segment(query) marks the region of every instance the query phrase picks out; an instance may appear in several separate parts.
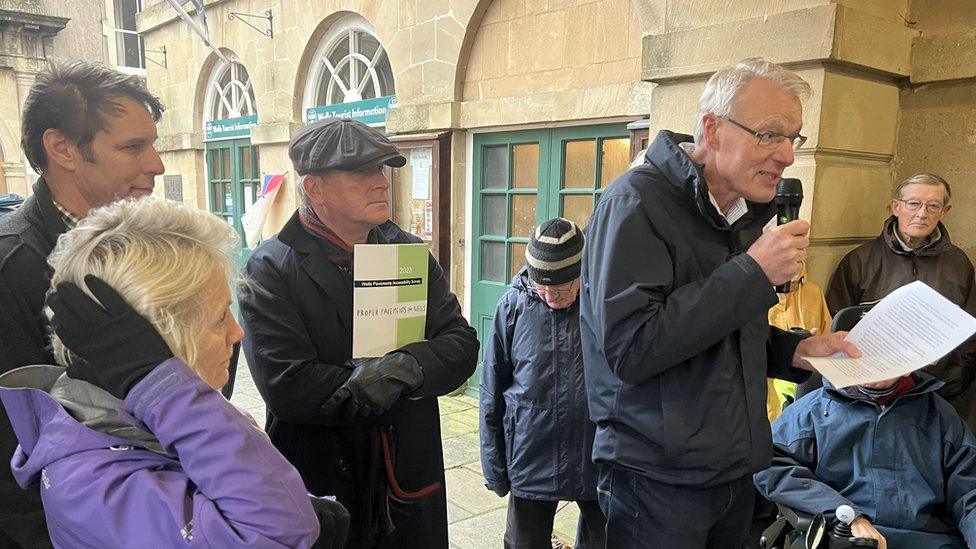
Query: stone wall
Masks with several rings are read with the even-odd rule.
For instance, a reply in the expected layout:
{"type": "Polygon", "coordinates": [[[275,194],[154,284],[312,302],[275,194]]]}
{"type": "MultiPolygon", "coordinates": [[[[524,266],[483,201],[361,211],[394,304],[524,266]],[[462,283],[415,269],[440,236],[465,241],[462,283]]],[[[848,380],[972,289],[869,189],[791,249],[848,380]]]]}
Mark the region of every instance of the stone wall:
{"type": "Polygon", "coordinates": [[[970,0],[912,0],[907,18],[921,34],[914,40],[910,84],[902,89],[900,95],[901,113],[895,167],[895,184],[919,171],[928,171],[944,176],[953,187],[953,207],[944,220],[954,242],[961,247],[976,261],[976,8],[970,0]]]}
{"type": "Polygon", "coordinates": [[[0,146],[2,150],[2,180],[0,184],[0,193],[10,192],[25,196],[31,193],[31,184],[37,176],[28,168],[20,146],[21,113],[24,101],[37,73],[48,60],[81,58],[103,63],[108,62],[106,37],[103,31],[104,0],[78,0],[69,2],[58,0],[0,0],[0,9],[4,10],[0,21],[0,95],[8,99],[0,108],[0,146]]]}
{"type": "Polygon", "coordinates": [[[106,5],[104,0],[42,0],[42,13],[68,18],[69,21],[65,29],[54,38],[54,55],[59,58],[81,58],[106,64],[110,62],[109,47],[115,47],[114,36],[107,36],[103,27],[105,19],[110,18],[114,21],[114,15],[110,13],[106,14],[106,5]]]}

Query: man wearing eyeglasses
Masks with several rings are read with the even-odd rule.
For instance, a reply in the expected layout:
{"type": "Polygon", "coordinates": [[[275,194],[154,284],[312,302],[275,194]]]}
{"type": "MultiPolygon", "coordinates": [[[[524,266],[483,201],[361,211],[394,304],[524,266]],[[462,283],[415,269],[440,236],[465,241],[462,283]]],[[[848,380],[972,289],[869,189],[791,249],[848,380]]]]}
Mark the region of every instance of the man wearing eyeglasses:
{"type": "MultiPolygon", "coordinates": [[[[970,313],[976,316],[976,285],[973,265],[964,252],[952,243],[942,219],[950,210],[951,188],[946,180],[934,174],[918,173],[899,184],[890,205],[892,214],[885,223],[881,234],[873,240],[856,248],[841,260],[827,287],[826,298],[831,314],[847,306],[876,302],[892,291],[915,280],[921,280],[970,313]]],[[[946,382],[939,394],[951,402],[970,427],[976,429],[976,388],[972,383],[976,370],[976,337],[926,369],[928,373],[946,382]]]]}
{"type": "Polygon", "coordinates": [[[583,233],[571,220],[556,218],[541,223],[525,249],[526,266],[515,275],[510,289],[500,299],[485,349],[480,389],[480,428],[482,465],[486,487],[502,497],[510,492],[504,545],[506,549],[550,549],[554,518],[559,501],[575,501],[580,510],[575,547],[579,549],[603,549],[605,545],[605,521],[596,496],[596,471],[591,459],[595,425],[588,418],[579,335],[579,280],[584,241],[583,233]]]}
{"type": "Polygon", "coordinates": [[[842,349],[858,357],[858,350],[840,335],[803,337],[768,326],[767,310],[778,302],[773,287],[798,275],[809,244],[807,221],[799,220],[761,232],[776,212],[772,200],[784,170],[793,163],[795,148],[803,144],[801,99],[810,93],[809,85],[794,73],[761,59],[748,59],[717,71],[707,82],[699,100],[694,137],[662,130],[648,149],[643,164],[626,172],[605,190],[590,219],[582,268],[581,333],[590,417],[597,424],[593,456],[599,471],[597,495],[607,519],[607,547],[728,548],[744,546],[755,501],[751,475],[771,465],[771,434],[765,408],[767,375],[800,382],[812,368],[804,356],[825,356],[842,349]]]}

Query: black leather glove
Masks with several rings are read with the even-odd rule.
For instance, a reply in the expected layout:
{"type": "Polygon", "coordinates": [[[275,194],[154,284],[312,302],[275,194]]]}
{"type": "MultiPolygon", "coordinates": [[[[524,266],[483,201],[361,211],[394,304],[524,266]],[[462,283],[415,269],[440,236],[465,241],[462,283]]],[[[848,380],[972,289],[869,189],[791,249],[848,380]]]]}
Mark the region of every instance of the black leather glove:
{"type": "Polygon", "coordinates": [[[107,391],[120,399],[124,399],[130,388],[160,363],[175,355],[150,322],[130,307],[118,293],[102,280],[92,275],[86,275],[85,282],[98,303],[72,283],[60,283],[48,297],[47,302],[54,314],[51,322],[55,332],[67,348],[78,357],[66,370],[69,377],[86,381],[107,391]]]}
{"type": "Polygon", "coordinates": [[[322,407],[322,413],[330,414],[340,410],[342,416],[347,422],[357,416],[362,417],[381,414],[390,409],[401,396],[411,393],[423,384],[423,369],[412,355],[402,352],[393,352],[381,357],[353,359],[347,363],[355,369],[349,378],[322,407]]]}
{"type": "Polygon", "coordinates": [[[349,512],[337,501],[314,496],[310,496],[311,502],[320,523],[320,536],[311,549],[340,549],[344,547],[351,521],[349,512]]]}

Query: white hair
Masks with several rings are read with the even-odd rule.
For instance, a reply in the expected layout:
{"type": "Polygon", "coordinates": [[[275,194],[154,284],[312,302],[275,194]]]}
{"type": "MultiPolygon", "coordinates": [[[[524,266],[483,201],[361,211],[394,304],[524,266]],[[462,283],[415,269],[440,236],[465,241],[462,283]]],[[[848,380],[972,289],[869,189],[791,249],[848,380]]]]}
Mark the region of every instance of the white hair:
{"type": "MultiPolygon", "coordinates": [[[[197,337],[207,322],[208,284],[216,273],[229,281],[234,278],[236,269],[231,255],[240,240],[233,228],[215,215],[177,203],[151,197],[138,200],[125,200],[94,210],[74,228],[61,236],[48,260],[54,271],[51,284],[52,289],[62,282],[73,283],[91,296],[83,277],[89,274],[99,277],[115,290],[125,301],[153,325],[175,354],[193,367],[198,351],[197,337]]],[[[72,355],[55,334],[52,341],[55,357],[63,366],[71,363],[72,355]]]]}
{"type": "Polygon", "coordinates": [[[921,172],[915,174],[898,185],[894,193],[894,198],[901,199],[905,188],[911,185],[917,184],[933,186],[942,186],[944,193],[943,205],[948,205],[952,196],[950,184],[943,178],[935,174],[925,172],[921,172]]]}
{"type": "Polygon", "coordinates": [[[696,116],[696,123],[694,133],[694,141],[696,145],[701,145],[704,139],[704,116],[710,113],[720,117],[727,117],[731,115],[732,108],[741,90],[755,78],[767,78],[801,101],[809,97],[812,92],[810,85],[796,74],[761,58],[747,58],[735,64],[724,67],[712,75],[707,82],[700,96],[696,116]]]}

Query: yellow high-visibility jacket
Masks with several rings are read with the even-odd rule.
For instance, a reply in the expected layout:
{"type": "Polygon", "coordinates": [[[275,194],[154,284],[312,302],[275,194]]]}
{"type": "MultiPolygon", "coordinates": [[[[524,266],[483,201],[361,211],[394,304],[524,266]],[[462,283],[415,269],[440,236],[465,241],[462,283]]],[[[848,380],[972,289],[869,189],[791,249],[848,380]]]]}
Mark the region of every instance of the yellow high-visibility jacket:
{"type": "MultiPolygon", "coordinates": [[[[812,331],[816,329],[818,334],[826,334],[830,332],[831,318],[822,289],[816,284],[806,279],[806,269],[805,265],[799,276],[793,281],[790,292],[786,294],[778,294],[779,303],[771,308],[768,315],[769,324],[785,330],[796,327],[812,331]]],[[[771,424],[782,411],[787,396],[794,398],[796,384],[782,380],[767,379],[767,415],[771,424]]]]}

